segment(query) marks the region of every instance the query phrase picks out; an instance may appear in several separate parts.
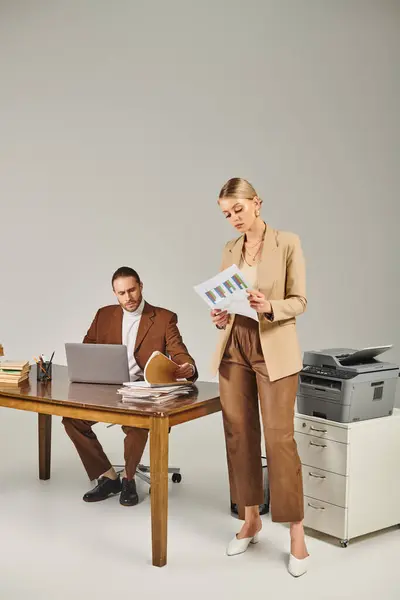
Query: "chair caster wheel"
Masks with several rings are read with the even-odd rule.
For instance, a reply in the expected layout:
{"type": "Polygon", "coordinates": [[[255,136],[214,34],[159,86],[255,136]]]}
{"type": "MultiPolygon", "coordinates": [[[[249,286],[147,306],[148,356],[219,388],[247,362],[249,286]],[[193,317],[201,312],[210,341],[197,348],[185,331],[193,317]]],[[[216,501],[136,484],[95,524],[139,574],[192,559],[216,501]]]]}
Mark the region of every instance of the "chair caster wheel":
{"type": "Polygon", "coordinates": [[[349,543],[350,542],[346,539],[344,540],[340,540],[340,546],[343,548],[347,548],[349,543]]]}
{"type": "Polygon", "coordinates": [[[182,479],[182,478],[181,474],[177,473],[173,473],[172,476],[172,482],[176,483],[180,483],[182,479]]]}

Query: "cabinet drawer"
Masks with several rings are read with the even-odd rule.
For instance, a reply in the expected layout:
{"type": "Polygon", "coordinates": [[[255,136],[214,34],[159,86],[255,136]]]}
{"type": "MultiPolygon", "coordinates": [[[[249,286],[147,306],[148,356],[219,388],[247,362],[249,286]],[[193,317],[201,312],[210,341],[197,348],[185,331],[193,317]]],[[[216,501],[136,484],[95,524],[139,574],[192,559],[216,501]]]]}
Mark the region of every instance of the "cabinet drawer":
{"type": "Polygon", "coordinates": [[[304,495],[336,505],[340,507],[347,507],[346,497],[347,477],[319,469],[315,467],[310,467],[303,464],[302,469],[304,495]]]}
{"type": "Polygon", "coordinates": [[[341,539],[346,539],[347,523],[347,509],[336,506],[332,504],[304,496],[304,507],[305,513],[304,522],[304,526],[308,527],[313,529],[341,539]]]}
{"type": "Polygon", "coordinates": [[[307,434],[326,439],[328,439],[344,443],[348,443],[348,436],[349,432],[348,428],[336,426],[322,422],[317,422],[313,419],[299,416],[295,416],[294,427],[296,432],[307,434]]]}
{"type": "Polygon", "coordinates": [[[323,439],[305,434],[295,432],[295,438],[297,445],[300,458],[302,464],[312,467],[317,467],[327,471],[343,475],[347,475],[347,455],[348,445],[327,439],[323,439]]]}

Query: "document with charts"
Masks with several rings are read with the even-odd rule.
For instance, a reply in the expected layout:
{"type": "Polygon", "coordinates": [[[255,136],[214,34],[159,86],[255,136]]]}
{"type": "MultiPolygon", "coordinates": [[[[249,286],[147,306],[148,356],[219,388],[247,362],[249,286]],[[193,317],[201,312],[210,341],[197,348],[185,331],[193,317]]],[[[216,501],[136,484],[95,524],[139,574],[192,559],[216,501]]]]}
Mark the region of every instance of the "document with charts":
{"type": "Polygon", "coordinates": [[[250,307],[246,290],[250,288],[239,268],[235,265],[231,266],[210,279],[198,285],[194,286],[195,291],[207,304],[212,309],[217,309],[226,310],[232,314],[237,314],[252,318],[258,322],[258,315],[256,311],[250,307]]]}

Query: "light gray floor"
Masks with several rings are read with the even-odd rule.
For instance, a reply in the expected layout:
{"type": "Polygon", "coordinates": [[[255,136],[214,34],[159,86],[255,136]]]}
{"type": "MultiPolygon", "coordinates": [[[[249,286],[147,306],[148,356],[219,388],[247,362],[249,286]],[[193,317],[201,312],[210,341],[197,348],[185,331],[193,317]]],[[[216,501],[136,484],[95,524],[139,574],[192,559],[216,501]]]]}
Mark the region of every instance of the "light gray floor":
{"type": "MultiPolygon", "coordinates": [[[[82,502],[81,497],[90,485],[58,418],[53,418],[52,480],[41,483],[37,478],[36,415],[0,408],[0,433],[2,460],[0,499],[0,599],[8,600],[25,598],[43,600],[123,598],[187,598],[191,600],[221,598],[269,598],[302,600],[350,598],[390,600],[400,598],[400,530],[392,529],[354,542],[346,549],[339,548],[333,540],[315,535],[307,537],[312,560],[311,571],[296,581],[287,572],[288,528],[274,523],[266,515],[261,541],[244,555],[232,557],[225,556],[225,546],[241,524],[229,515],[229,502],[222,431],[219,414],[173,429],[170,439],[170,462],[182,466],[183,480],[181,484],[170,484],[168,566],[161,569],[151,567],[150,522],[150,503],[146,484],[138,482],[141,504],[132,508],[120,507],[117,497],[92,506],[82,502]]],[[[109,429],[99,424],[97,431],[112,461],[121,461],[123,435],[117,427],[109,429]]]]}

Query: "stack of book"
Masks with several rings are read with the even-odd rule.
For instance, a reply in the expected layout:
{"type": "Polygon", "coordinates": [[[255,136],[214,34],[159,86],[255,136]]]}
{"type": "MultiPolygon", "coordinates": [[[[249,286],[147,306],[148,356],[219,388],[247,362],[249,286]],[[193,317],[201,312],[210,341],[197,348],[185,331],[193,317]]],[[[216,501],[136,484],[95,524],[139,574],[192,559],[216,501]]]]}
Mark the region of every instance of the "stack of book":
{"type": "Polygon", "coordinates": [[[4,361],[0,361],[0,385],[8,384],[13,385],[18,385],[25,381],[29,378],[30,366],[28,361],[14,361],[6,360],[4,361]]]}

